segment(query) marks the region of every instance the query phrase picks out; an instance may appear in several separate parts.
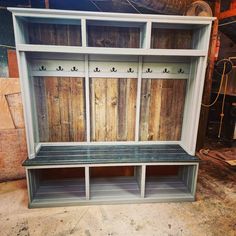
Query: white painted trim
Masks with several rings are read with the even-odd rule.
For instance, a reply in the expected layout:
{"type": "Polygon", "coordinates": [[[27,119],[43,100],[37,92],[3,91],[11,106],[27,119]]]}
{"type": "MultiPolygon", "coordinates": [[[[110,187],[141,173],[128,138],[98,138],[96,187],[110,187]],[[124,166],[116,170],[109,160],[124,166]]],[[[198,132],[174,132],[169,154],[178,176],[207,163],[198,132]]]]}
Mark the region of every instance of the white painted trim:
{"type": "Polygon", "coordinates": [[[88,47],[68,46],[48,45],[26,44],[17,44],[16,46],[19,51],[30,52],[47,52],[64,53],[91,54],[101,54],[110,55],[108,54],[117,55],[141,55],[146,56],[150,55],[171,56],[187,56],[191,57],[196,56],[206,56],[207,54],[207,50],[189,49],[155,49],[133,48],[115,48],[93,47],[88,47]]]}
{"type": "Polygon", "coordinates": [[[140,122],[140,118],[141,102],[141,95],[142,79],[142,68],[143,64],[142,61],[142,57],[140,56],[139,58],[138,73],[137,89],[136,106],[136,111],[135,128],[135,141],[138,142],[139,140],[139,136],[140,122]]]}
{"type": "Polygon", "coordinates": [[[181,141],[137,141],[114,141],[100,142],[96,142],[93,141],[89,142],[40,142],[39,144],[42,146],[74,146],[97,145],[113,145],[115,146],[120,145],[158,145],[180,145],[181,141]]]}
{"type": "Polygon", "coordinates": [[[28,170],[35,169],[45,169],[64,168],[71,168],[78,167],[76,168],[93,167],[111,167],[116,166],[114,167],[125,166],[148,166],[179,166],[194,165],[198,165],[198,162],[154,162],[150,163],[146,162],[142,163],[138,162],[139,163],[133,162],[135,163],[111,163],[93,164],[75,164],[67,165],[51,165],[33,166],[28,166],[24,167],[28,170]]]}
{"type": "Polygon", "coordinates": [[[103,20],[126,21],[141,21],[145,22],[145,20],[151,20],[157,22],[161,22],[179,24],[179,23],[186,24],[208,24],[212,21],[216,19],[215,17],[209,17],[189,16],[167,15],[140,14],[121,13],[95,12],[61,10],[47,9],[20,8],[15,8],[11,7],[6,9],[10,10],[15,16],[46,18],[52,18],[75,19],[81,19],[83,18],[97,20],[103,20]]]}
{"type": "Polygon", "coordinates": [[[37,143],[36,147],[35,148],[35,153],[37,154],[39,151],[42,145],[40,144],[42,143],[37,143]]]}
{"type": "Polygon", "coordinates": [[[86,27],[87,29],[86,24],[86,20],[85,19],[81,19],[81,35],[82,47],[86,47],[87,45],[87,32],[86,27]]]}
{"type": "Polygon", "coordinates": [[[146,185],[145,187],[146,183],[146,165],[142,165],[141,168],[142,168],[141,171],[141,188],[140,186],[141,190],[140,188],[141,196],[143,198],[145,198],[145,193],[146,185]]]}
{"type": "Polygon", "coordinates": [[[146,49],[150,49],[151,47],[151,37],[152,27],[152,23],[151,21],[147,21],[145,29],[144,45],[144,46],[146,49]]]}
{"type": "Polygon", "coordinates": [[[89,200],[90,198],[90,171],[89,166],[85,166],[85,194],[86,200],[89,200]]]}
{"type": "Polygon", "coordinates": [[[91,129],[90,124],[91,120],[90,113],[90,95],[89,76],[89,68],[88,55],[85,55],[85,87],[85,102],[86,120],[86,138],[87,142],[90,142],[91,138],[90,136],[91,134],[91,129]]]}

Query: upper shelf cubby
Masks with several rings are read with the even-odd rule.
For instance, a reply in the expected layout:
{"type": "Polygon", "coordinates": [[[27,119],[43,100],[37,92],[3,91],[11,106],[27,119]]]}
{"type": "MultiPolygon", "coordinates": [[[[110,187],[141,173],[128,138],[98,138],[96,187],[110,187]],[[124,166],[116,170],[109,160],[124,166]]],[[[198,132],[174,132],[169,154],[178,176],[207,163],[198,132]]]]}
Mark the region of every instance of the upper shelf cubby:
{"type": "Polygon", "coordinates": [[[67,20],[55,19],[39,18],[25,17],[23,21],[19,21],[22,27],[21,28],[24,32],[24,36],[23,43],[29,44],[46,45],[50,45],[73,46],[81,46],[81,20],[67,20]]]}
{"type": "Polygon", "coordinates": [[[141,48],[143,45],[144,34],[145,22],[127,22],[107,21],[103,21],[87,20],[86,24],[87,32],[87,47],[101,47],[124,48],[141,48]]]}
{"type": "Polygon", "coordinates": [[[151,48],[156,49],[200,49],[204,50],[207,46],[208,48],[207,41],[207,37],[206,33],[208,32],[206,27],[208,27],[205,25],[197,24],[180,24],[158,23],[152,23],[151,38],[151,48]]]}

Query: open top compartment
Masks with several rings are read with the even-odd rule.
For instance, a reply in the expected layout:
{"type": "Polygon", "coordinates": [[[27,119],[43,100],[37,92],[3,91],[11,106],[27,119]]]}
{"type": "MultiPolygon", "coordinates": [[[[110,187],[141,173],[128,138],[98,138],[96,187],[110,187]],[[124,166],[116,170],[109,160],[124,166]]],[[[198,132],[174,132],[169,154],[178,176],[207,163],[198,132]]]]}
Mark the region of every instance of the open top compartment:
{"type": "Polygon", "coordinates": [[[49,169],[35,169],[29,170],[28,174],[29,180],[32,184],[31,195],[32,200],[36,203],[41,202],[41,203],[48,202],[62,202],[68,200],[72,201],[76,201],[85,200],[85,175],[84,168],[51,168],[49,169]]]}

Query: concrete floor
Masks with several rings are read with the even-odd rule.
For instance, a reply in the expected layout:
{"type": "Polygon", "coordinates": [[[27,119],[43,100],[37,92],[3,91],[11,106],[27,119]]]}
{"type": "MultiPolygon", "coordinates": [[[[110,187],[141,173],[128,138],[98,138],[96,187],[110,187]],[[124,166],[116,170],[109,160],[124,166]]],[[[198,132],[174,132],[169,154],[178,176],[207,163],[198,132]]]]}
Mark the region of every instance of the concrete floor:
{"type": "Polygon", "coordinates": [[[161,236],[205,236],[236,236],[236,171],[233,171],[228,168],[210,161],[203,161],[200,168],[197,190],[197,201],[192,203],[166,203],[144,204],[116,205],[89,206],[34,209],[27,209],[27,199],[26,184],[25,180],[2,183],[0,185],[0,235],[18,236],[29,235],[52,236],[76,235],[87,236],[115,236],[119,235],[124,236],[152,236],[150,235],[161,236]]]}

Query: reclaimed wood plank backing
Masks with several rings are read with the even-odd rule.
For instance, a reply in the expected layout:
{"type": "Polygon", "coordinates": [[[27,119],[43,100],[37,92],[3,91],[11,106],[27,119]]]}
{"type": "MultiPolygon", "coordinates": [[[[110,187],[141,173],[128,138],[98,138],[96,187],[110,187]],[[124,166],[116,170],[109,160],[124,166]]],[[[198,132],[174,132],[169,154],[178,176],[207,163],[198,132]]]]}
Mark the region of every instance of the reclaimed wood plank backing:
{"type": "Polygon", "coordinates": [[[42,77],[34,77],[34,84],[36,107],[38,122],[39,140],[42,142],[47,142],[49,139],[49,127],[47,111],[46,90],[45,92],[44,78],[42,77]]]}
{"type": "Polygon", "coordinates": [[[163,141],[166,140],[180,140],[181,136],[182,123],[184,104],[185,100],[185,96],[186,80],[167,79],[158,80],[152,79],[143,79],[142,83],[141,100],[140,127],[140,141],[157,140],[163,141]]]}
{"type": "Polygon", "coordinates": [[[139,48],[140,42],[140,29],[138,28],[119,27],[103,26],[88,26],[88,46],[97,47],[114,47],[135,48],[139,48]]]}
{"type": "Polygon", "coordinates": [[[85,141],[86,135],[85,121],[84,80],[83,78],[70,78],[48,77],[41,77],[39,78],[34,78],[34,84],[36,100],[38,119],[39,135],[40,142],[85,141]]]}
{"type": "Polygon", "coordinates": [[[29,39],[29,43],[36,44],[41,44],[58,45],[79,46],[81,46],[81,30],[80,25],[71,25],[53,24],[31,23],[29,23],[28,26],[29,39]]]}
{"type": "Polygon", "coordinates": [[[116,78],[111,79],[97,78],[91,78],[90,81],[91,105],[91,135],[92,141],[130,141],[134,140],[135,124],[135,112],[137,84],[137,79],[120,79],[116,78]]]}
{"type": "Polygon", "coordinates": [[[177,29],[167,29],[157,28],[153,28],[152,30],[151,43],[151,48],[168,49],[191,49],[192,47],[192,42],[193,34],[191,30],[177,29]]]}

